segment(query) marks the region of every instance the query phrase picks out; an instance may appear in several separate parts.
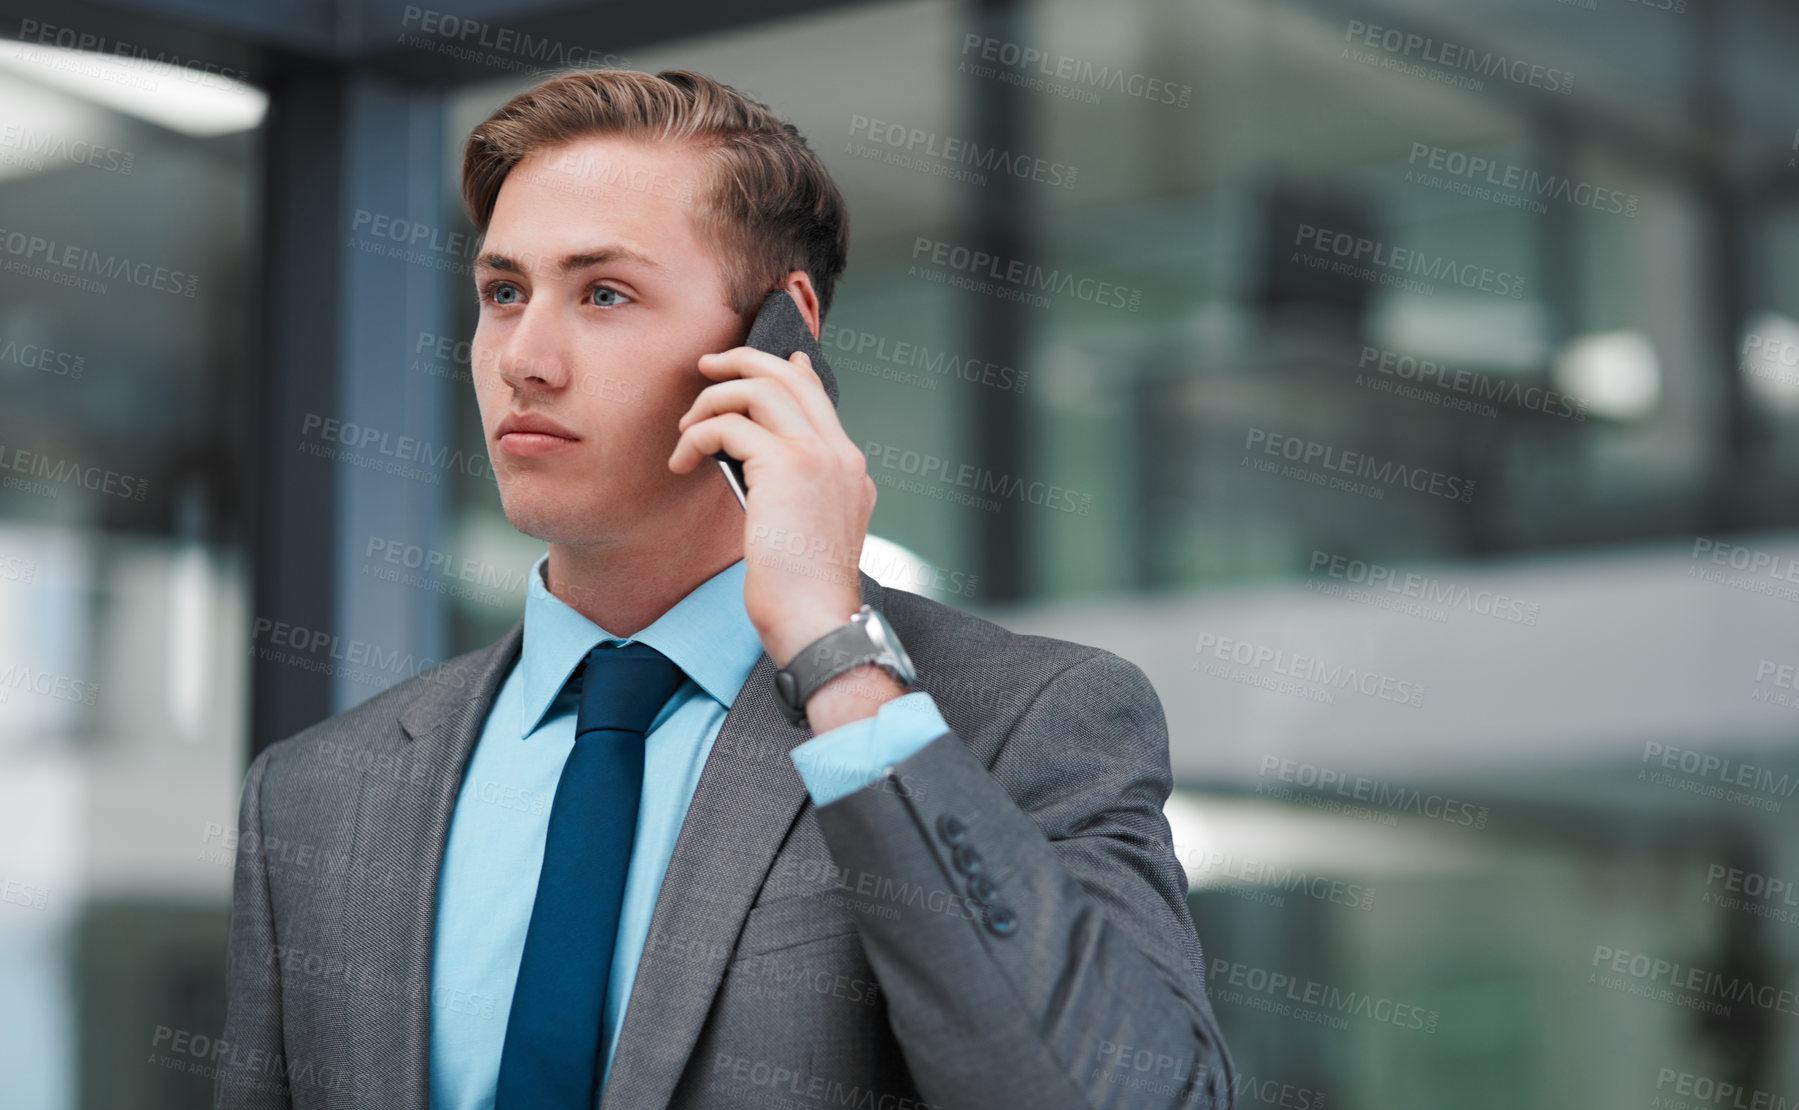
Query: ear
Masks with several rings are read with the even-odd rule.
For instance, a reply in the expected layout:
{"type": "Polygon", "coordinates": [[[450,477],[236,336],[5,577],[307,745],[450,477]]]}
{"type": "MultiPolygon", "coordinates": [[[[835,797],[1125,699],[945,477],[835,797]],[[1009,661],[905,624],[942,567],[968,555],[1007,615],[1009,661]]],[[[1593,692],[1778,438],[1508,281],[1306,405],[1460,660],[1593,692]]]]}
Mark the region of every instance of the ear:
{"type": "Polygon", "coordinates": [[[782,286],[794,300],[815,341],[820,339],[819,301],[809,276],[804,270],[795,270],[790,272],[782,286]]]}

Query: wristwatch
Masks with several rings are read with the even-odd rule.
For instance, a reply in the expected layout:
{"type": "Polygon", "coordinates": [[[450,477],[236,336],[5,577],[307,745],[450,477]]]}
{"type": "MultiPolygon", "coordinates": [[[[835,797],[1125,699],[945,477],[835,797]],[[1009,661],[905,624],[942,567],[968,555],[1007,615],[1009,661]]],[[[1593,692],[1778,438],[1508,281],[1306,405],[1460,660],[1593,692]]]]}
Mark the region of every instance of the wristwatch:
{"type": "Polygon", "coordinates": [[[814,641],[795,655],[786,666],[777,671],[774,680],[777,700],[792,725],[807,724],[805,709],[806,702],[825,684],[848,670],[871,663],[886,671],[904,686],[911,687],[916,682],[916,670],[893,629],[881,613],[864,604],[845,624],[814,641]]]}

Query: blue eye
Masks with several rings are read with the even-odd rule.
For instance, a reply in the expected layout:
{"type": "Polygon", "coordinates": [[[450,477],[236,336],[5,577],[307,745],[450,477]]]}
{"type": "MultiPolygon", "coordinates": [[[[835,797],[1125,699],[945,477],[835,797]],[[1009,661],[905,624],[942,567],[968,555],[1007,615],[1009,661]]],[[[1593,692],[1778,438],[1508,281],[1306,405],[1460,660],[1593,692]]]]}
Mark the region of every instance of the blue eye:
{"type": "MultiPolygon", "coordinates": [[[[497,306],[508,306],[522,302],[522,294],[518,287],[509,281],[497,280],[484,287],[480,292],[481,299],[497,306]]],[[[590,288],[590,299],[603,295],[611,299],[594,301],[597,307],[610,307],[629,302],[630,298],[612,288],[596,284],[590,288]]]]}
{"type": "Polygon", "coordinates": [[[502,290],[511,290],[514,294],[518,292],[517,287],[506,281],[495,281],[482,290],[483,297],[495,304],[510,304],[515,302],[508,300],[501,300],[499,295],[502,290]]]}

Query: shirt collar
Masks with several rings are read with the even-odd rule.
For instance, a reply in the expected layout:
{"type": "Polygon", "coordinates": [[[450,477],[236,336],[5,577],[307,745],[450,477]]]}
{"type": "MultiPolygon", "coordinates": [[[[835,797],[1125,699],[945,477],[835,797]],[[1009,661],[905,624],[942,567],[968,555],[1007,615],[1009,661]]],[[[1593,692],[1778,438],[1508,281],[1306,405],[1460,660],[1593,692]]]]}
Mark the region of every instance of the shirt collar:
{"type": "Polygon", "coordinates": [[[551,593],[547,586],[547,553],[534,564],[528,578],[520,668],[523,679],[520,737],[527,737],[538,727],[586,654],[603,642],[642,642],[660,651],[721,706],[730,707],[764,650],[742,602],[746,563],[741,558],[690,592],[652,624],[628,639],[610,634],[551,593]]]}

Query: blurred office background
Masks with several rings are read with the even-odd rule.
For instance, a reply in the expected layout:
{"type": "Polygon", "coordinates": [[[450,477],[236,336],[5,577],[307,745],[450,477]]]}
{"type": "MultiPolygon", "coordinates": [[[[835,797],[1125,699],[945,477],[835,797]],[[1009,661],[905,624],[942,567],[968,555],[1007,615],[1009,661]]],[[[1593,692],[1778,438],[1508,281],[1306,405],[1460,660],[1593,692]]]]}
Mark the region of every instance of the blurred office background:
{"type": "Polygon", "coordinates": [[[1783,1105],[1798,1098],[1799,885],[1799,637],[1799,12],[1770,0],[1181,0],[702,4],[25,2],[0,1],[0,1073],[7,1107],[203,1106],[210,1041],[221,1027],[232,829],[244,765],[260,748],[509,627],[539,545],[508,526],[487,471],[469,379],[472,244],[456,192],[460,141],[493,107],[562,64],[701,69],[771,104],[808,135],[851,201],[853,253],[827,326],[847,424],[881,486],[867,570],[1019,629],[1104,645],[1142,666],[1164,700],[1178,791],[1168,809],[1244,1107],[1783,1105]],[[970,465],[986,492],[940,481],[970,465]]]}

